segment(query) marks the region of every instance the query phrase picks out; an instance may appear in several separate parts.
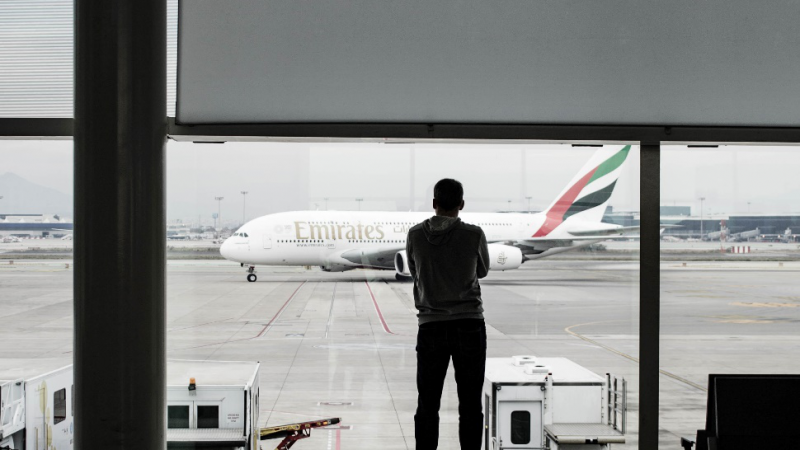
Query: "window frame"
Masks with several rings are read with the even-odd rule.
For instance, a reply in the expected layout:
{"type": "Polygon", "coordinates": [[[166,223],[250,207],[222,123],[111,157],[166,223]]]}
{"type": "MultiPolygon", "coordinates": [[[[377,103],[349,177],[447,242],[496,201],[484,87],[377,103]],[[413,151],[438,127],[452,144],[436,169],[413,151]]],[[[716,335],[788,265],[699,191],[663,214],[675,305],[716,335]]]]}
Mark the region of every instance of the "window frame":
{"type": "MultiPolygon", "coordinates": [[[[668,124],[656,126],[616,125],[550,125],[520,124],[340,123],[336,124],[316,123],[216,124],[183,126],[172,117],[167,117],[168,138],[179,141],[225,142],[241,139],[270,141],[290,138],[307,140],[311,142],[362,140],[409,142],[461,142],[486,139],[504,141],[517,140],[568,143],[575,145],[604,145],[622,142],[640,145],[641,157],[640,175],[641,179],[640,192],[641,228],[639,304],[640,308],[639,421],[639,448],[655,448],[658,442],[660,310],[660,250],[659,246],[660,162],[661,144],[800,144],[800,127],[692,126],[675,126],[668,124]]],[[[0,139],[70,139],[73,134],[73,119],[41,118],[0,118],[0,139]]]]}

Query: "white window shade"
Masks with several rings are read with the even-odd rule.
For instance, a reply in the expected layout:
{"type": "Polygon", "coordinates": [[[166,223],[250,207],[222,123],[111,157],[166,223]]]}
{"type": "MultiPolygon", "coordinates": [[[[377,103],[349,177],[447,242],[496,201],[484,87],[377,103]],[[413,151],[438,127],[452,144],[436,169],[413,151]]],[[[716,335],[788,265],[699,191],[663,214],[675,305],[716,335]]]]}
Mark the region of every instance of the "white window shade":
{"type": "MultiPolygon", "coordinates": [[[[73,117],[74,79],[74,0],[0,0],[0,117],[8,118],[53,117],[73,117]]],[[[174,117],[175,105],[175,82],[177,51],[177,0],[168,0],[168,15],[167,114],[174,117]]]]}
{"type": "Polygon", "coordinates": [[[641,125],[796,126],[800,120],[800,37],[795,25],[800,12],[800,2],[729,0],[650,2],[623,0],[504,1],[454,0],[429,1],[321,0],[291,1],[261,0],[182,0],[180,13],[178,122],[187,123],[355,122],[596,124],[641,125]]]}

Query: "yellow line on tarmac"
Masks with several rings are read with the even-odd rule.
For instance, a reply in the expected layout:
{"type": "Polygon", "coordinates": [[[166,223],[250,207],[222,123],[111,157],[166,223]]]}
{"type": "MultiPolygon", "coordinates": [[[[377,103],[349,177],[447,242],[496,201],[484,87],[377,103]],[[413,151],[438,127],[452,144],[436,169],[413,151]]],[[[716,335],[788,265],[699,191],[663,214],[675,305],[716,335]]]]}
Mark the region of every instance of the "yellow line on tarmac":
{"type": "MultiPolygon", "coordinates": [[[[571,330],[574,328],[589,325],[612,322],[615,321],[599,321],[573,325],[565,328],[564,331],[573,336],[607,350],[608,351],[630,360],[638,364],[639,363],[639,359],[592,339],[571,330]]],[[[660,373],[675,380],[705,392],[707,392],[707,388],[700,385],[689,380],[659,368],[660,373]]]]}

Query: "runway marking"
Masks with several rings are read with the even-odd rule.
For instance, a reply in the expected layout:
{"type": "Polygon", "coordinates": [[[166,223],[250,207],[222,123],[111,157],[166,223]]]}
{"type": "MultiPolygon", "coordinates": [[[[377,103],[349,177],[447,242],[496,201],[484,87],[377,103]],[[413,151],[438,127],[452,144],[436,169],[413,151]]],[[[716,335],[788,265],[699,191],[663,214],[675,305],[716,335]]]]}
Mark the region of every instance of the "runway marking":
{"type": "Polygon", "coordinates": [[[246,338],[234,339],[218,342],[183,348],[179,350],[183,350],[201,348],[217,345],[223,345],[228,343],[237,342],[256,339],[261,337],[267,331],[280,316],[286,308],[291,300],[295,297],[300,288],[305,285],[306,281],[303,281],[294,291],[271,320],[266,324],[258,334],[252,337],[246,338]]]}
{"type": "Polygon", "coordinates": [[[738,315],[720,315],[718,316],[700,316],[712,319],[716,323],[741,324],[762,324],[785,323],[789,323],[792,321],[788,319],[754,318],[750,316],[738,315]]]}
{"type": "Polygon", "coordinates": [[[734,302],[729,305],[736,306],[748,307],[771,308],[796,308],[800,307],[800,304],[796,303],[785,303],[763,302],[734,302]]]}
{"type": "Polygon", "coordinates": [[[391,331],[388,326],[384,318],[379,306],[373,293],[370,286],[368,281],[364,281],[368,290],[379,319],[385,332],[392,335],[398,335],[391,331]]]}
{"type": "Polygon", "coordinates": [[[332,321],[333,315],[333,308],[335,299],[337,284],[339,283],[335,282],[332,296],[331,301],[331,306],[330,308],[328,320],[326,325],[325,336],[326,340],[328,338],[330,327],[332,321]]]}
{"type": "Polygon", "coordinates": [[[303,281],[295,290],[279,310],[273,317],[255,337],[248,339],[253,339],[261,337],[272,325],[280,316],[286,308],[290,302],[295,296],[302,286],[303,287],[307,281],[303,281]]]}
{"type": "MultiPolygon", "coordinates": [[[[564,331],[573,336],[600,347],[620,356],[639,364],[639,359],[606,345],[573,331],[572,328],[588,325],[613,322],[616,321],[599,321],[573,325],[565,328],[564,331]]],[[[662,369],[659,369],[659,373],[680,382],[705,392],[708,392],[707,388],[704,387],[687,379],[662,369]]]]}
{"type": "Polygon", "coordinates": [[[235,318],[225,318],[227,319],[218,320],[204,323],[185,327],[181,328],[177,328],[169,329],[167,331],[168,333],[176,331],[180,331],[184,330],[203,326],[211,324],[219,323],[234,319],[235,318]]]}

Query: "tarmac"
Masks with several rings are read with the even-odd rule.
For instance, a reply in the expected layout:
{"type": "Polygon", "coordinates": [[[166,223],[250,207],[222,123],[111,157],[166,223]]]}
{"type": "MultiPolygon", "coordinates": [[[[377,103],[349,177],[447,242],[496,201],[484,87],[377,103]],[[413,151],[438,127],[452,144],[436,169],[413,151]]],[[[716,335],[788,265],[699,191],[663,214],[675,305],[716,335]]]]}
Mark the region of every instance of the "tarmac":
{"type": "MultiPolygon", "coordinates": [[[[259,281],[249,284],[240,265],[224,261],[168,261],[168,358],[210,360],[253,360],[261,362],[260,425],[268,426],[327,417],[342,417],[341,428],[317,431],[294,447],[300,450],[329,449],[414,449],[415,373],[415,335],[417,327],[411,284],[395,281],[393,272],[359,270],[336,274],[291,267],[258,267],[259,281]]],[[[692,436],[704,423],[708,373],[800,373],[800,262],[757,262],[733,259],[725,261],[662,262],[660,422],[661,448],[679,448],[679,436],[692,436]]],[[[518,271],[492,272],[482,283],[489,342],[489,358],[525,354],[566,357],[599,374],[613,373],[629,381],[628,442],[613,449],[637,449],[638,397],[638,260],[592,260],[545,259],[527,263],[518,271]]],[[[0,347],[0,380],[37,375],[72,362],[72,265],[70,260],[0,260],[0,336],[7,345],[0,347]]],[[[440,450],[458,449],[457,430],[458,423],[455,385],[450,372],[442,401],[440,450]]]]}

